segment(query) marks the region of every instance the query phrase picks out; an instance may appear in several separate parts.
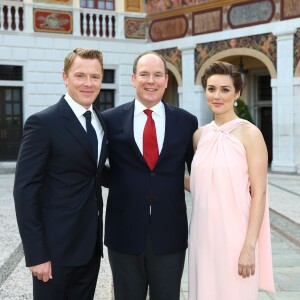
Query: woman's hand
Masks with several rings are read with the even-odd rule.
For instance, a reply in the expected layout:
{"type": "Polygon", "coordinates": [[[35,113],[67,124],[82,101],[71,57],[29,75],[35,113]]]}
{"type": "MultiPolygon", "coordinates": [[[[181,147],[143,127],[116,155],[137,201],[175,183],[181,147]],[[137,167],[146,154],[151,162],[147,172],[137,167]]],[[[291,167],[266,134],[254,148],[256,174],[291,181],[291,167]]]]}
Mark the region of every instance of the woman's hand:
{"type": "Polygon", "coordinates": [[[186,191],[190,192],[190,176],[185,175],[184,178],[184,187],[186,191]]]}
{"type": "Polygon", "coordinates": [[[238,263],[238,274],[244,278],[252,276],[255,274],[255,247],[246,247],[244,246],[241,252],[238,263]]]}

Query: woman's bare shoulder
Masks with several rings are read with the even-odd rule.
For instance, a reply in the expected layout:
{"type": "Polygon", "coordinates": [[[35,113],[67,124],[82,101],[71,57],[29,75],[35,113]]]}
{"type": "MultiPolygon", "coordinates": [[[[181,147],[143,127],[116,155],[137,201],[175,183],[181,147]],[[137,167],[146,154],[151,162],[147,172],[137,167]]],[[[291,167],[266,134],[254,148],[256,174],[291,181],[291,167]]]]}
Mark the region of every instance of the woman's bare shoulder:
{"type": "Polygon", "coordinates": [[[193,137],[193,145],[194,151],[196,150],[197,146],[202,134],[203,130],[203,126],[201,127],[200,127],[194,132],[193,137]]]}

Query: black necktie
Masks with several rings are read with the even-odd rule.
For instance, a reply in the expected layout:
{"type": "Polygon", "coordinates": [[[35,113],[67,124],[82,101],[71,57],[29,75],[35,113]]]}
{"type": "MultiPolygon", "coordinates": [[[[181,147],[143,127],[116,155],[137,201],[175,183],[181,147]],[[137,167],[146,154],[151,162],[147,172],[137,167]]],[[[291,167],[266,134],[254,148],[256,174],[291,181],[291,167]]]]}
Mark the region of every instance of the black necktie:
{"type": "Polygon", "coordinates": [[[89,111],[87,111],[83,114],[86,119],[86,124],[87,134],[91,143],[96,160],[98,159],[98,141],[95,129],[94,128],[91,123],[91,112],[89,111]]]}

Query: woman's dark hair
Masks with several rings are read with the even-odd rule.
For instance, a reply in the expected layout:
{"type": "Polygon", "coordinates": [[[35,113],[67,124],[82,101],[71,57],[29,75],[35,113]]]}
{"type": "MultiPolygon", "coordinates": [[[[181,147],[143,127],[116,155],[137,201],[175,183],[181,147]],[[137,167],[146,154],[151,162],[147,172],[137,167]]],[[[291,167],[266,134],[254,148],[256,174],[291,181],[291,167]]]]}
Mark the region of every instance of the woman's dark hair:
{"type": "Polygon", "coordinates": [[[235,89],[236,92],[240,92],[240,94],[242,94],[243,86],[244,84],[242,79],[241,74],[235,66],[229,63],[220,61],[216,61],[210,65],[205,70],[204,74],[201,78],[202,85],[204,89],[205,90],[207,86],[207,81],[210,76],[215,75],[229,75],[232,79],[233,85],[235,89]]]}

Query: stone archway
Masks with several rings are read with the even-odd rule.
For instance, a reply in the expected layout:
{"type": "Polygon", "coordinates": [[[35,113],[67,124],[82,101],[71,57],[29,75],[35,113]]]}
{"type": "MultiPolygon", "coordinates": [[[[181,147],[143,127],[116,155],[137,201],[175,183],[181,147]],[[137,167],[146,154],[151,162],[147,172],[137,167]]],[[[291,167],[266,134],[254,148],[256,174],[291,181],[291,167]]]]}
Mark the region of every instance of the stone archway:
{"type": "Polygon", "coordinates": [[[167,62],[168,74],[169,78],[167,87],[163,97],[164,100],[169,103],[178,107],[179,107],[179,101],[178,86],[182,86],[182,81],[180,73],[178,71],[171,63],[167,62]]]}
{"type": "Polygon", "coordinates": [[[243,48],[238,48],[234,49],[230,49],[222,51],[210,57],[204,62],[196,76],[196,79],[195,84],[197,85],[201,85],[201,77],[203,74],[205,69],[213,62],[219,60],[225,59],[229,57],[236,56],[247,56],[255,58],[263,63],[268,70],[272,79],[274,79],[277,77],[277,73],[275,67],[270,59],[264,54],[259,51],[251,49],[243,48]]]}
{"type": "Polygon", "coordinates": [[[300,61],[299,61],[296,67],[294,76],[296,77],[300,77],[300,61]]]}

